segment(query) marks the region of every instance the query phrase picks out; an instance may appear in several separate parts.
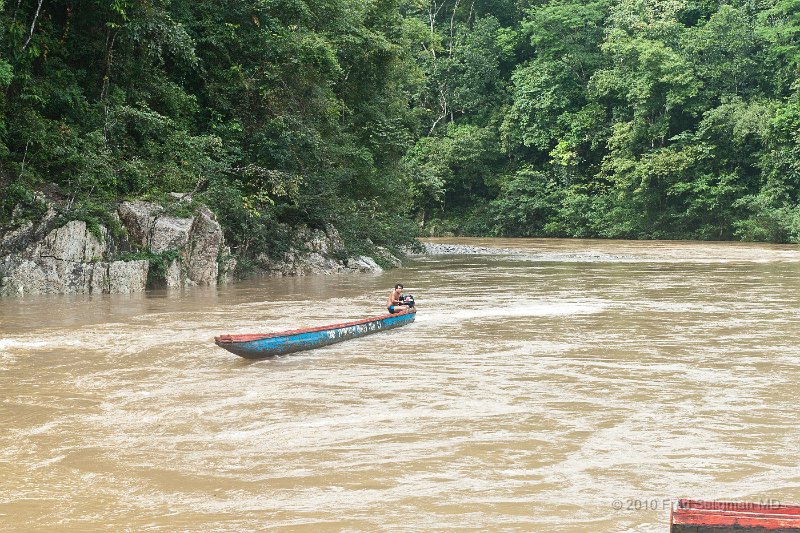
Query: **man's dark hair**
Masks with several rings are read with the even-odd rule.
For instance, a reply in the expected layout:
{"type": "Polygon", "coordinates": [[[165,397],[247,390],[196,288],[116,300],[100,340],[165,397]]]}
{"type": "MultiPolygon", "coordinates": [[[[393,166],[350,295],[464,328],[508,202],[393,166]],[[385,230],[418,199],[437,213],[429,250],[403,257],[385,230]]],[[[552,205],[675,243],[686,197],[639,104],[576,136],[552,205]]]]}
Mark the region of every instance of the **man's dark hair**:
{"type": "Polygon", "coordinates": [[[401,283],[397,283],[395,286],[395,289],[401,288],[400,289],[404,288],[402,284],[401,283]]]}

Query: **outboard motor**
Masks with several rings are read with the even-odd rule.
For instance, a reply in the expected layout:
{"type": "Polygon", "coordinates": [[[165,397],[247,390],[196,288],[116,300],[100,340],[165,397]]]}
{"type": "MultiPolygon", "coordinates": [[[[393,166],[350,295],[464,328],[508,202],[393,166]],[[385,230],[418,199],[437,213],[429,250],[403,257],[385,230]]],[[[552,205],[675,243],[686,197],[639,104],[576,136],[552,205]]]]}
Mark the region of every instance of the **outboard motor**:
{"type": "Polygon", "coordinates": [[[402,305],[406,305],[410,307],[415,307],[415,303],[413,295],[401,295],[400,298],[400,302],[402,305]]]}

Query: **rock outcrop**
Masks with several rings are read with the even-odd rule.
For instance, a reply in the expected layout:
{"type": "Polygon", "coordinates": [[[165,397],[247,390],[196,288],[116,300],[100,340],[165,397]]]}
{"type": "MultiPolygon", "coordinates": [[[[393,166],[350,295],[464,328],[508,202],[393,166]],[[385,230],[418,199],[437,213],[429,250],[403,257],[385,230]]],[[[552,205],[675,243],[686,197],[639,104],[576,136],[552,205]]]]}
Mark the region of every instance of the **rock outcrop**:
{"type": "Polygon", "coordinates": [[[213,215],[206,207],[202,207],[193,220],[189,230],[190,237],[186,251],[186,272],[187,278],[200,285],[212,285],[217,282],[219,273],[219,261],[220,253],[225,251],[223,233],[219,223],[215,220],[213,215]]]}
{"type": "Polygon", "coordinates": [[[58,225],[57,214],[53,208],[49,207],[44,214],[41,219],[35,222],[29,220],[24,222],[14,229],[5,233],[0,240],[0,252],[7,253],[16,252],[20,252],[32,242],[43,239],[49,232],[58,225]]]}
{"type": "MultiPolygon", "coordinates": [[[[120,203],[116,215],[125,231],[125,237],[112,237],[108,229],[102,226],[89,228],[85,222],[77,220],[61,223],[52,205],[38,222],[26,222],[0,236],[0,296],[31,294],[135,293],[150,288],[177,288],[200,285],[211,286],[231,280],[237,262],[225,244],[222,229],[210,209],[202,207],[191,217],[175,217],[162,207],[148,202],[134,201],[120,203]],[[121,251],[139,252],[133,255],[121,256],[121,251]]],[[[329,225],[324,229],[294,228],[292,242],[296,243],[278,258],[263,255],[256,257],[255,276],[290,276],[360,272],[381,272],[382,268],[373,258],[365,256],[348,257],[343,242],[335,228],[329,225]]],[[[400,266],[400,261],[386,249],[377,248],[376,256],[383,265],[400,266]]]]}
{"type": "Polygon", "coordinates": [[[163,274],[155,277],[151,275],[152,286],[172,288],[200,285],[212,286],[217,284],[219,277],[219,259],[226,251],[222,229],[211,211],[203,205],[193,218],[181,218],[167,214],[163,208],[146,202],[122,202],[118,210],[119,217],[126,227],[131,238],[140,248],[148,250],[153,254],[162,254],[162,259],[167,262],[163,274]]]}
{"type": "MultiPolygon", "coordinates": [[[[0,295],[47,294],[128,293],[145,291],[148,269],[148,261],[104,261],[108,251],[108,231],[100,226],[99,235],[92,234],[84,221],[71,221],[50,231],[41,240],[30,242],[18,252],[5,255],[0,263],[0,295]]],[[[35,229],[30,235],[36,235],[35,229]]]]}
{"type": "MultiPolygon", "coordinates": [[[[51,208],[39,223],[28,222],[5,234],[0,241],[0,295],[48,294],[133,293],[156,287],[173,288],[196,285],[216,285],[219,275],[218,258],[227,250],[226,257],[230,258],[230,250],[225,247],[221,228],[208,208],[201,208],[196,216],[184,218],[168,215],[161,206],[139,201],[120,204],[118,211],[119,220],[128,234],[122,247],[110,237],[108,229],[102,226],[91,232],[84,221],[73,220],[59,226],[55,211],[51,208]],[[119,260],[119,248],[138,250],[151,259],[119,260]],[[153,269],[151,262],[168,262],[165,269],[153,269]]],[[[235,264],[229,258],[225,266],[232,269],[235,264]]]]}
{"type": "MultiPolygon", "coordinates": [[[[347,257],[343,242],[336,229],[329,224],[324,230],[301,227],[296,229],[292,240],[296,244],[279,258],[271,258],[263,254],[256,257],[258,265],[257,275],[274,277],[293,276],[312,274],[373,273],[383,272],[382,267],[372,258],[364,255],[347,257]]],[[[386,254],[392,259],[386,262],[393,266],[400,266],[400,260],[392,255],[387,250],[386,254]]]]}
{"type": "Polygon", "coordinates": [[[118,207],[117,212],[128,233],[129,238],[133,241],[147,248],[149,248],[155,223],[157,219],[164,211],[162,207],[147,202],[137,201],[131,202],[124,202],[118,207]]]}

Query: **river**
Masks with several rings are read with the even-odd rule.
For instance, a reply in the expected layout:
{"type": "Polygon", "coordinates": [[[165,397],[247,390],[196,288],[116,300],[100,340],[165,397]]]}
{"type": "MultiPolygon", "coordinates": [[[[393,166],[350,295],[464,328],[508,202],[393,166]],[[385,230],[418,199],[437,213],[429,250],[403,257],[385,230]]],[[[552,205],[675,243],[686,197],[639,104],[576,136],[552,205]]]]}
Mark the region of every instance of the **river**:
{"type": "Polygon", "coordinates": [[[387,273],[258,280],[215,288],[125,296],[35,296],[0,301],[0,531],[346,531],[459,529],[558,532],[668,532],[670,500],[680,497],[800,503],[800,427],[796,418],[800,386],[800,248],[755,244],[558,240],[439,240],[512,250],[504,254],[423,256],[387,273]],[[420,306],[415,323],[399,329],[279,359],[249,362],[214,346],[216,334],[275,331],[381,314],[386,294],[395,281],[402,281],[420,306]]]}

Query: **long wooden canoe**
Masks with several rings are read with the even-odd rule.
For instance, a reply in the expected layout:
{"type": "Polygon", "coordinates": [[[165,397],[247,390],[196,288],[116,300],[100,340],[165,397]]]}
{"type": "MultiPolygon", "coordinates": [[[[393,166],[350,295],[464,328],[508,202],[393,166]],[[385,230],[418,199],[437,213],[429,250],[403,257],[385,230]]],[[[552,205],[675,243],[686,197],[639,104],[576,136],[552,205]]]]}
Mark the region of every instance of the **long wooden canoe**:
{"type": "Polygon", "coordinates": [[[704,501],[680,499],[677,508],[672,511],[670,519],[670,533],[800,533],[800,506],[763,503],[704,501]]]}
{"type": "Polygon", "coordinates": [[[400,313],[382,315],[351,322],[265,334],[222,335],[215,337],[215,343],[222,348],[242,357],[250,359],[259,359],[311,349],[336,343],[405,325],[414,321],[416,310],[413,308],[400,313]]]}

